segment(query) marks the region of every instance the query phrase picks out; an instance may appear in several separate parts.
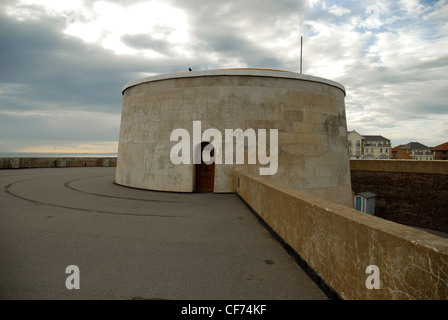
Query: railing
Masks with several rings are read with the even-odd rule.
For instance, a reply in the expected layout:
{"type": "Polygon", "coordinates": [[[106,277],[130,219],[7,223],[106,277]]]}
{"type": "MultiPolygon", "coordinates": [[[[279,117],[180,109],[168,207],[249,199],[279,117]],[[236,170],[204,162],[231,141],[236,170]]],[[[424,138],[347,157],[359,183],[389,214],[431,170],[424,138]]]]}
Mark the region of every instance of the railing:
{"type": "Polygon", "coordinates": [[[434,154],[433,152],[429,151],[412,151],[411,155],[418,155],[429,156],[433,156],[434,154]]]}
{"type": "Polygon", "coordinates": [[[390,143],[381,143],[369,142],[365,142],[364,145],[366,147],[390,147],[390,143]]]}

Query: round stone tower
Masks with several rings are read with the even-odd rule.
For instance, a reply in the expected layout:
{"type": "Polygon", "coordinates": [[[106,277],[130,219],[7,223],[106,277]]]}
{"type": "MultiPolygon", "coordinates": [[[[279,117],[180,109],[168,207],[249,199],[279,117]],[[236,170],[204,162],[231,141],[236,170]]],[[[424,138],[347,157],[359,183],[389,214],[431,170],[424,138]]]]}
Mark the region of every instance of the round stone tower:
{"type": "Polygon", "coordinates": [[[345,88],[338,83],[321,78],[290,72],[261,69],[223,69],[165,74],[146,78],[126,84],[123,89],[123,103],[115,183],[126,186],[154,190],[180,192],[209,191],[216,192],[233,192],[233,171],[242,170],[291,188],[300,190],[331,201],[352,206],[352,199],[347,141],[347,131],[345,111],[345,88]]]}

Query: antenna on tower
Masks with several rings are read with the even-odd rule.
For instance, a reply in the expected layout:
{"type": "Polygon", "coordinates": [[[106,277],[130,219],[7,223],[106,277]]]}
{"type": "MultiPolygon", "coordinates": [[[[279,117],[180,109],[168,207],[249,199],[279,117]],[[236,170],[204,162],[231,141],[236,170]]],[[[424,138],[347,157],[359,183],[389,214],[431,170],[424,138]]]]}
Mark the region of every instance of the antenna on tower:
{"type": "Polygon", "coordinates": [[[302,60],[303,48],[302,50],[303,46],[303,36],[301,36],[300,52],[300,74],[302,74],[302,60]]]}

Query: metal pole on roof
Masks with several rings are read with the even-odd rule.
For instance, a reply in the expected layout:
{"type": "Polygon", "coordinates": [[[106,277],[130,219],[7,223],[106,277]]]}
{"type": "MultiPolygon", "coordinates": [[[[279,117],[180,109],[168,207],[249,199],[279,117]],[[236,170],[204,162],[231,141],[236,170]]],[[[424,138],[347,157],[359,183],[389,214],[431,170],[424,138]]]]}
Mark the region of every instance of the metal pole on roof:
{"type": "Polygon", "coordinates": [[[301,36],[301,44],[300,51],[301,49],[300,54],[300,74],[302,74],[302,62],[303,46],[303,36],[301,36]]]}

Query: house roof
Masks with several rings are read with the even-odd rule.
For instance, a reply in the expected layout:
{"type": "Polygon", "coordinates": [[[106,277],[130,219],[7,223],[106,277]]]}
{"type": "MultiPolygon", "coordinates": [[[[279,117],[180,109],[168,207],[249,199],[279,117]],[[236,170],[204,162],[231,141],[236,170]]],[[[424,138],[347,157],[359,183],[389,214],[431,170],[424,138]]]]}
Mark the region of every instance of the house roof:
{"type": "Polygon", "coordinates": [[[390,141],[390,140],[380,135],[364,135],[365,141],[390,141]]]}
{"type": "Polygon", "coordinates": [[[411,142],[397,149],[404,150],[421,150],[432,149],[418,142],[411,142]]]}
{"type": "Polygon", "coordinates": [[[399,145],[397,146],[393,148],[392,147],[392,151],[399,151],[397,150],[404,146],[405,145],[399,145]]]}
{"type": "Polygon", "coordinates": [[[361,139],[364,139],[364,137],[355,130],[352,130],[347,132],[348,134],[353,133],[355,133],[361,137],[361,139]]]}
{"type": "Polygon", "coordinates": [[[448,151],[448,142],[441,144],[433,148],[432,147],[432,151],[448,151]]]}

